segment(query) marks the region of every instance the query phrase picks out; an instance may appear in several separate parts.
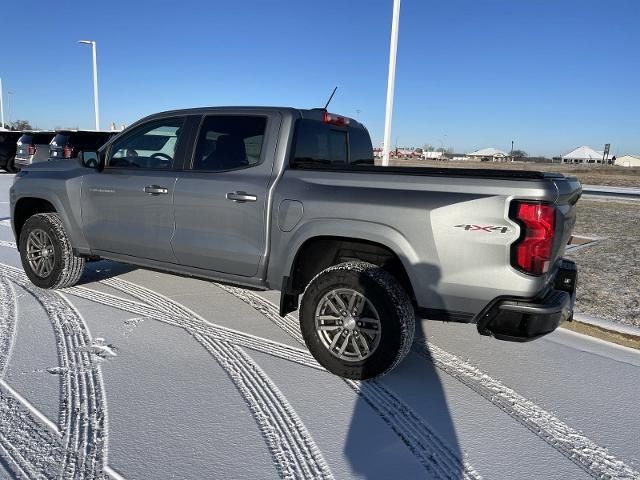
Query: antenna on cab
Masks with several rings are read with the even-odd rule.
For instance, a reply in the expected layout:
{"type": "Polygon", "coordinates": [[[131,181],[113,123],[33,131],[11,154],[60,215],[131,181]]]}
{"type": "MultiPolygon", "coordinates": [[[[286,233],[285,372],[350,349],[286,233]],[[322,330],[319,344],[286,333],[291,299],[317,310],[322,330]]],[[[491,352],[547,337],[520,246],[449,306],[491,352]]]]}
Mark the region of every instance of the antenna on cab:
{"type": "Polygon", "coordinates": [[[336,86],[334,89],[325,105],[324,110],[326,111],[336,92],[338,87],[336,86]]]}

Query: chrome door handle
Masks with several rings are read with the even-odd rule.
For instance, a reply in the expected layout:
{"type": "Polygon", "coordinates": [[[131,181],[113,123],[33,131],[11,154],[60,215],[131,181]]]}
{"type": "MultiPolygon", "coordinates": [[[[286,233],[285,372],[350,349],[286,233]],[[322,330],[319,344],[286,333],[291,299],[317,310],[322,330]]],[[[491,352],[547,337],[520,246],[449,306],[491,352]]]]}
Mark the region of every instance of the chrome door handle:
{"type": "Polygon", "coordinates": [[[257,196],[249,194],[245,192],[241,191],[235,192],[226,194],[226,198],[235,202],[241,203],[246,202],[257,202],[257,196]]]}
{"type": "Polygon", "coordinates": [[[144,188],[144,192],[148,194],[155,195],[164,194],[168,194],[168,189],[157,185],[150,185],[152,186],[147,186],[144,188]]]}

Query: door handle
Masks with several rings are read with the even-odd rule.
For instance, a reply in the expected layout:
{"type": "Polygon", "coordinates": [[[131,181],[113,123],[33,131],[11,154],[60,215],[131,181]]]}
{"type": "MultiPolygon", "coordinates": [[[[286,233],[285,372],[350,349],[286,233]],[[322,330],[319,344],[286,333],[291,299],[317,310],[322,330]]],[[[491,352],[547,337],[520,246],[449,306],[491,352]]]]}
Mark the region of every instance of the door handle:
{"type": "Polygon", "coordinates": [[[226,194],[226,198],[233,201],[238,203],[251,202],[257,202],[257,196],[241,191],[235,192],[226,194]]]}
{"type": "Polygon", "coordinates": [[[144,192],[148,194],[155,195],[164,194],[168,194],[168,189],[157,185],[150,185],[152,186],[147,186],[144,188],[144,192]]]}

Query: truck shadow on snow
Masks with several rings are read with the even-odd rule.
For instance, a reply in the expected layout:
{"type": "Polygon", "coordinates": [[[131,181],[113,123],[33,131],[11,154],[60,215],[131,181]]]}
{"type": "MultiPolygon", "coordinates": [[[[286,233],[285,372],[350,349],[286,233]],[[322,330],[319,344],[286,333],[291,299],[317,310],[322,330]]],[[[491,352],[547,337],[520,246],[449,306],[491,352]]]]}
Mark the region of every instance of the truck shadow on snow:
{"type": "MultiPolygon", "coordinates": [[[[343,451],[352,473],[366,479],[412,478],[464,478],[466,473],[464,459],[441,380],[441,374],[432,363],[424,358],[429,356],[427,346],[427,350],[423,356],[411,351],[403,362],[390,373],[383,378],[359,384],[360,392],[355,401],[347,434],[344,440],[343,451]]],[[[134,271],[137,267],[110,261],[89,262],[79,284],[87,284],[107,279],[134,271]]],[[[423,266],[422,273],[436,284],[439,278],[438,268],[431,266],[423,266]]],[[[418,343],[427,337],[420,319],[416,319],[415,337],[418,343]]],[[[429,296],[434,299],[434,308],[443,308],[443,303],[431,287],[429,296]]],[[[326,458],[329,465],[333,463],[331,458],[326,458]]]]}
{"type": "Polygon", "coordinates": [[[108,279],[120,275],[139,269],[135,266],[106,260],[101,260],[94,262],[90,262],[86,264],[84,271],[80,280],[77,284],[79,286],[108,279]]]}
{"type": "MultiPolygon", "coordinates": [[[[465,468],[464,457],[441,380],[443,372],[439,372],[431,361],[427,345],[422,356],[411,350],[405,360],[387,375],[379,379],[362,383],[363,389],[373,390],[371,395],[360,395],[355,404],[343,451],[354,473],[366,479],[443,478],[463,478],[467,475],[474,476],[474,472],[465,468]],[[394,435],[389,433],[389,427],[393,431],[394,435]]],[[[433,287],[440,281],[440,270],[436,266],[423,264],[414,267],[421,279],[429,279],[428,296],[431,308],[444,310],[445,304],[433,287]]],[[[427,334],[420,318],[416,318],[414,346],[426,344],[427,334]]]]}

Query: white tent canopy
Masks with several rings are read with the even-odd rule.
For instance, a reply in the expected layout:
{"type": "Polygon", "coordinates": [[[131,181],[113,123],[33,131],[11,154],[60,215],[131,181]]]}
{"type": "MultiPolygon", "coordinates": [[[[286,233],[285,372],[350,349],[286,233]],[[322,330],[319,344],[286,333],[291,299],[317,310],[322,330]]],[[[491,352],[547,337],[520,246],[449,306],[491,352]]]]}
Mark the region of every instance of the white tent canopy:
{"type": "Polygon", "coordinates": [[[602,153],[598,152],[591,148],[587,146],[581,146],[566,154],[562,156],[562,160],[578,160],[587,161],[592,160],[596,161],[598,160],[602,161],[603,156],[602,153]]]}
{"type": "Polygon", "coordinates": [[[615,164],[619,166],[632,167],[640,167],[640,155],[626,155],[616,158],[615,164]]]}
{"type": "Polygon", "coordinates": [[[508,154],[495,148],[486,148],[467,154],[468,156],[487,157],[504,157],[508,156],[508,154]]]}

